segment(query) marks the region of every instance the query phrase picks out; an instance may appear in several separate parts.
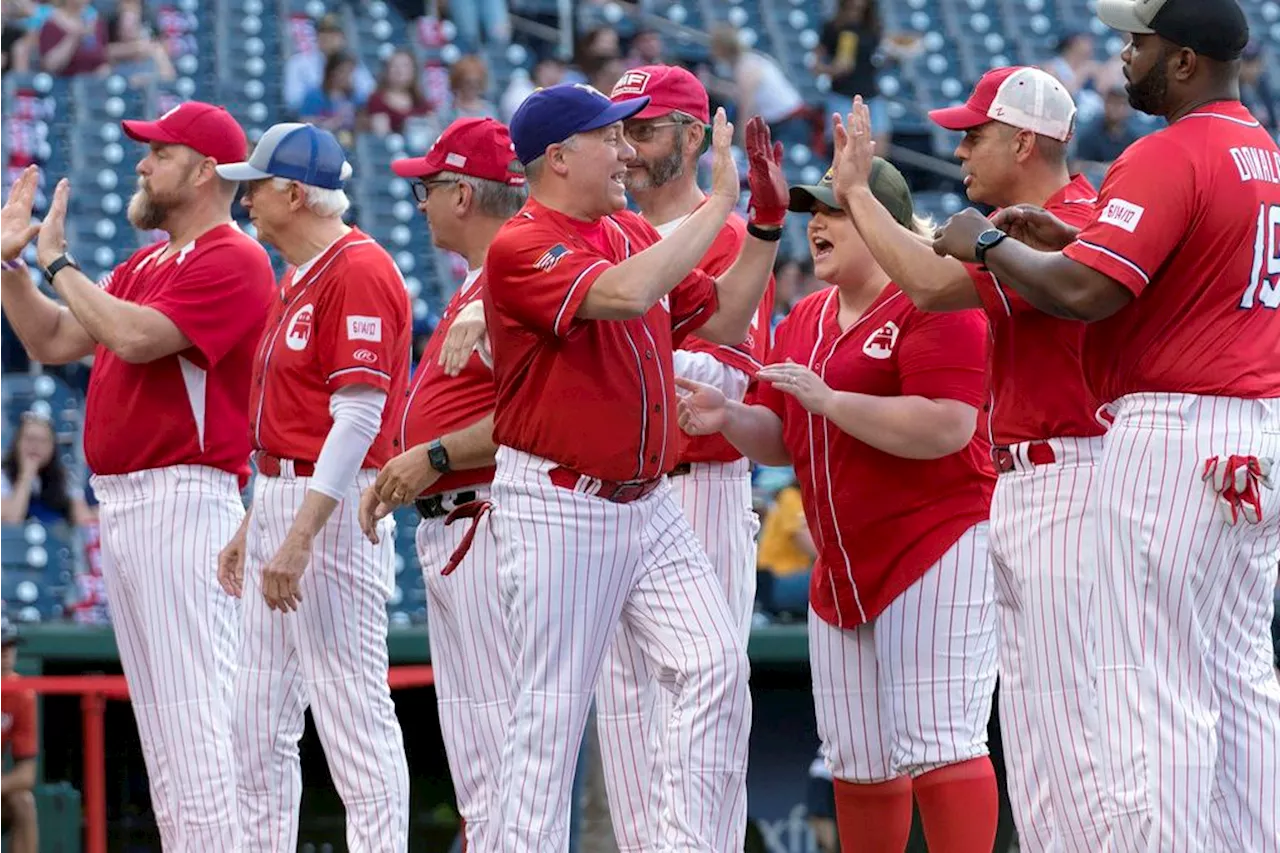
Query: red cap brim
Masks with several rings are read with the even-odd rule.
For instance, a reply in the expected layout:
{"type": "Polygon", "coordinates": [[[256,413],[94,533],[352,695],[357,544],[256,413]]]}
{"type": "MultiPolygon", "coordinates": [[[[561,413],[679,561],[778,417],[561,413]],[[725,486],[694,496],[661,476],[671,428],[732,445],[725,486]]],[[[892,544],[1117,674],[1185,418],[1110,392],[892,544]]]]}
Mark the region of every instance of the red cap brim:
{"type": "Polygon", "coordinates": [[[426,177],[444,170],[442,167],[435,166],[425,157],[397,159],[391,163],[391,169],[397,176],[409,179],[426,177]]]}
{"type": "Polygon", "coordinates": [[[929,118],[942,128],[955,131],[965,131],[988,123],[994,120],[985,114],[966,104],[953,107],[933,110],[928,113],[929,118]]]}
{"type": "Polygon", "coordinates": [[[121,122],[124,132],[131,138],[142,143],[159,142],[169,144],[177,144],[178,140],[161,128],[159,122],[138,120],[125,120],[121,122]]]}

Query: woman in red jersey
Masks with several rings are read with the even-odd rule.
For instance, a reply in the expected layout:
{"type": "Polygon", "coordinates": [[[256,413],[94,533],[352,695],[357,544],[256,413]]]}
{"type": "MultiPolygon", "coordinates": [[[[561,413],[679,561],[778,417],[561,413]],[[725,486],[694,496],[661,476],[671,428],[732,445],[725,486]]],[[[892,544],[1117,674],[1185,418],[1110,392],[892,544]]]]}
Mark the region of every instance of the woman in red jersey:
{"type": "MultiPolygon", "coordinates": [[[[835,782],[842,851],[902,853],[907,843],[915,796],[931,853],[990,853],[997,821],[997,789],[985,739],[996,675],[996,624],[987,543],[987,518],[994,479],[988,445],[977,428],[987,396],[987,326],[980,311],[930,315],[919,311],[876,264],[851,221],[836,205],[828,175],[819,186],[792,188],[791,210],[814,213],[807,232],[818,278],[835,285],[804,298],[778,328],[771,361],[748,403],[729,402],[712,388],[682,381],[681,426],[694,435],[721,432],[743,453],[765,464],[794,464],[810,529],[819,552],[810,587],[810,651],[818,729],[835,782]]],[[[915,223],[911,196],[902,175],[878,158],[870,178],[874,194],[905,228],[915,223]]]]}

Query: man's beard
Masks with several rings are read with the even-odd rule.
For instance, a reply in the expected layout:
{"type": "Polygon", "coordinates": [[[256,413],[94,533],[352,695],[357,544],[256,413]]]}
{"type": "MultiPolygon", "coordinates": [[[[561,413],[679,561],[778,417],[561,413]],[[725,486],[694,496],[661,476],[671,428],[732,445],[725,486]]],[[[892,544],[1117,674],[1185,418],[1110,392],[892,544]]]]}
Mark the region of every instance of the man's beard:
{"type": "Polygon", "coordinates": [[[1160,58],[1141,81],[1129,81],[1126,86],[1129,103],[1132,108],[1144,114],[1155,116],[1163,115],[1168,87],[1167,57],[1163,52],[1160,58]]]}
{"type": "Polygon", "coordinates": [[[143,231],[160,229],[178,203],[178,199],[171,197],[159,197],[146,189],[141,179],[139,179],[138,186],[128,205],[127,216],[131,224],[136,228],[143,231]]]}
{"type": "Polygon", "coordinates": [[[652,161],[639,161],[645,168],[644,175],[628,170],[627,177],[628,189],[634,191],[638,190],[643,191],[656,189],[683,175],[685,170],[684,160],[680,149],[676,148],[669,154],[652,161]]]}

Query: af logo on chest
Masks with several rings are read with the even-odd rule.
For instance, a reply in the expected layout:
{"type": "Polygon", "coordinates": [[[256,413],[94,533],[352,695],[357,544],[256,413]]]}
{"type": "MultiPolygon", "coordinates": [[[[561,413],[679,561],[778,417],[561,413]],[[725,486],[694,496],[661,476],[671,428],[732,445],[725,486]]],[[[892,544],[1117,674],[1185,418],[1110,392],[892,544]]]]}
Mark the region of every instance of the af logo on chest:
{"type": "Polygon", "coordinates": [[[286,329],[285,342],[287,347],[293,351],[301,351],[306,348],[311,335],[313,324],[314,306],[311,302],[298,309],[290,319],[286,329]]]}
{"type": "Polygon", "coordinates": [[[896,323],[889,321],[872,333],[866,340],[862,348],[865,355],[871,358],[879,360],[888,360],[892,355],[900,334],[900,330],[896,323]]]}

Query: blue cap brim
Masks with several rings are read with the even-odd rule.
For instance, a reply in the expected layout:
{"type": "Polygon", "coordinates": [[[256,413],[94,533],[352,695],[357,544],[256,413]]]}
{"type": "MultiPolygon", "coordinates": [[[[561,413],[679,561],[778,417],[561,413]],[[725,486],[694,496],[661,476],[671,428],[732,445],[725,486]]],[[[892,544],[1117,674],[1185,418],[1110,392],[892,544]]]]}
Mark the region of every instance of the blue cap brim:
{"type": "Polygon", "coordinates": [[[613,103],[584,126],[574,132],[578,133],[587,132],[599,129],[630,118],[648,106],[650,100],[650,96],[641,96],[627,101],[613,103]]]}

